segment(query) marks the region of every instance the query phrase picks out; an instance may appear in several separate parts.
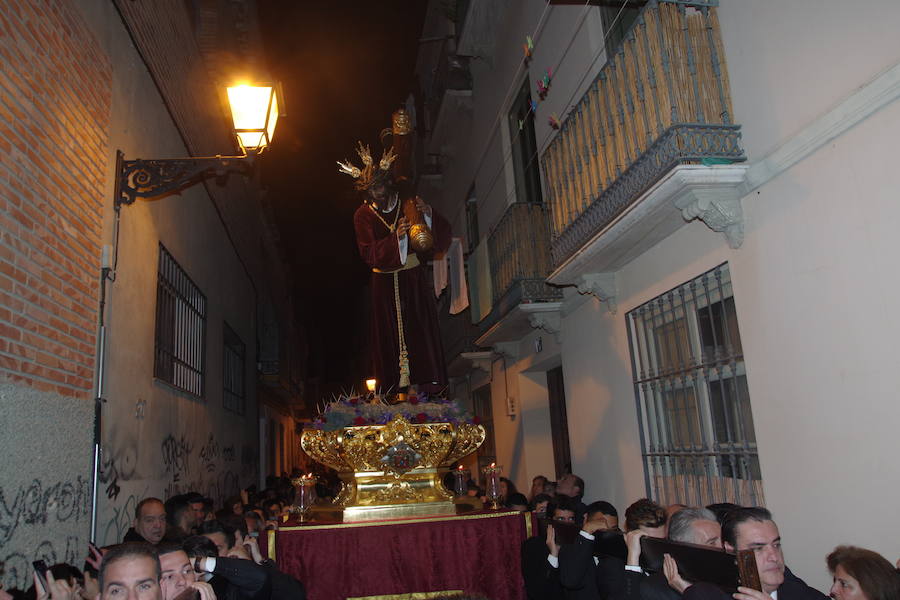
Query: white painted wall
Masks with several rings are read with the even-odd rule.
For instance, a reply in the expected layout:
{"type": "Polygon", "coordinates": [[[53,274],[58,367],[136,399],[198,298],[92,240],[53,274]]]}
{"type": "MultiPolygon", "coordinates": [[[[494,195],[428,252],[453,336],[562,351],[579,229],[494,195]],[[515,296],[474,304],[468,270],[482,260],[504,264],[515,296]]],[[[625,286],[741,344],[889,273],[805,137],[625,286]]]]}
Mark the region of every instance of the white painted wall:
{"type": "MultiPolygon", "coordinates": [[[[736,251],[700,222],[690,223],[617,273],[618,313],[611,314],[595,300],[570,304],[563,320],[558,353],[564,370],[574,471],[587,479],[587,499],[608,499],[621,508],[646,493],[625,323],[627,311],[727,260],[730,265],[747,369],[767,504],[781,527],[788,565],[811,584],[825,591],[830,585],[823,558],[836,544],[851,543],[874,549],[893,562],[900,556],[900,536],[881,519],[900,496],[900,470],[896,465],[900,411],[896,376],[900,288],[895,272],[900,205],[897,201],[894,151],[900,135],[900,105],[896,101],[744,198],[746,240],[736,251]]],[[[794,2],[722,0],[719,12],[735,111],[751,164],[791,140],[825,112],[900,59],[895,31],[900,19],[900,4],[886,0],[864,6],[810,0],[794,2]]],[[[519,55],[521,31],[531,31],[545,3],[533,1],[514,8],[496,42],[510,56],[475,65],[474,116],[469,155],[477,156],[485,144],[486,125],[502,110],[499,104],[511,75],[513,50],[519,55]]],[[[525,365],[535,364],[527,338],[520,345],[520,362],[508,366],[517,376],[524,423],[498,429],[498,450],[512,457],[547,451],[547,421],[541,409],[541,379],[525,365]]],[[[496,141],[483,165],[462,161],[454,164],[454,177],[468,185],[474,171],[495,173],[502,161],[496,141]]],[[[559,98],[568,99],[577,80],[560,74],[539,114],[539,129],[550,106],[563,117],[559,98]]],[[[505,194],[480,195],[483,234],[487,232],[505,208],[505,194]]],[[[536,49],[534,65],[544,60],[542,53],[565,47],[564,27],[548,27],[536,49]]],[[[566,57],[573,73],[591,71],[587,42],[566,57]]],[[[534,459],[514,481],[521,487],[540,471],[534,459]]],[[[494,410],[500,413],[505,398],[494,396],[494,410]]],[[[558,6],[549,20],[566,18],[558,6]]],[[[540,146],[546,133],[538,130],[540,146]]]]}
{"type": "MultiPolygon", "coordinates": [[[[103,439],[104,449],[99,504],[98,545],[119,542],[133,520],[135,504],[144,496],[166,497],[193,489],[220,501],[255,481],[257,469],[257,411],[255,393],[256,308],[254,290],[203,186],[197,185],[177,195],[153,201],[139,201],[121,210],[116,281],[110,282],[107,303],[107,349],[103,439]],[[205,394],[202,400],[185,395],[153,379],[155,310],[159,242],[165,246],[207,298],[205,394]],[[227,321],[246,346],[246,410],[244,416],[224,411],[222,389],[222,321],[227,321]]],[[[123,149],[127,158],[178,158],[188,154],[156,88],[111,3],[80,2],[80,8],[113,62],[112,105],[109,125],[110,149],[123,149]]],[[[104,243],[113,244],[113,188],[115,159],[112,155],[106,176],[109,200],[104,216],[104,243]]]]}

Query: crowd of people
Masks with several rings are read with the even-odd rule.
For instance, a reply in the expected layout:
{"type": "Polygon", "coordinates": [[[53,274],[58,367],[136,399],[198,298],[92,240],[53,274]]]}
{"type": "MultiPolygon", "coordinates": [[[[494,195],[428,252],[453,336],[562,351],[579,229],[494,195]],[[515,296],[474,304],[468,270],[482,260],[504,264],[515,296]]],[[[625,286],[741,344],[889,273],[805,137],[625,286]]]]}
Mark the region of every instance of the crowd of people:
{"type": "Polygon", "coordinates": [[[144,498],[136,506],[133,524],[120,543],[101,548],[91,547],[82,568],[67,563],[50,566],[45,574],[35,573],[33,584],[28,590],[0,590],[0,600],[121,600],[134,598],[141,600],[305,600],[306,592],[303,583],[283,572],[260,551],[259,538],[267,528],[276,528],[293,502],[293,489],[288,478],[269,478],[267,488],[257,495],[252,487],[226,500],[220,509],[214,510],[213,501],[195,492],[174,496],[164,501],[155,497],[144,498]]]}
{"type": "MultiPolygon", "coordinates": [[[[827,596],[806,584],[786,567],[778,526],[766,508],[719,504],[696,508],[678,504],[665,507],[649,499],[640,499],[626,508],[621,529],[618,511],[609,501],[583,502],[584,480],[569,473],[555,483],[542,476],[535,477],[528,495],[518,492],[511,480],[501,480],[499,502],[508,509],[534,512],[546,526],[545,532],[524,541],[521,551],[522,575],[528,600],[788,600],[822,600],[827,596]],[[735,593],[724,592],[721,586],[684,578],[675,559],[667,553],[655,569],[642,560],[642,540],[645,536],[732,552],[752,550],[761,590],[740,586],[735,593]]],[[[288,600],[305,600],[305,586],[262,555],[258,541],[265,529],[276,528],[293,503],[293,489],[288,478],[269,478],[267,488],[258,495],[252,487],[229,499],[216,511],[211,500],[195,492],[162,499],[147,496],[137,504],[133,524],[120,543],[100,549],[92,546],[82,569],[66,564],[52,565],[43,577],[36,573],[29,590],[0,590],[0,600],[288,600]]],[[[834,580],[828,594],[836,600],[900,600],[900,560],[896,566],[875,552],[852,546],[837,546],[824,561],[834,580]]],[[[455,500],[479,510],[491,499],[471,480],[467,492],[455,500]]],[[[334,495],[337,482],[322,477],[318,488],[319,496],[334,495]]]]}
{"type": "MultiPolygon", "coordinates": [[[[533,511],[546,519],[546,533],[527,539],[522,546],[522,570],[528,600],[797,600],[824,600],[826,595],[809,586],[787,568],[777,523],[768,509],[727,504],[693,507],[678,504],[665,507],[649,499],[638,499],[624,511],[624,529],[620,528],[619,513],[611,503],[599,500],[586,505],[583,501],[584,481],[570,473],[554,484],[542,476],[534,477],[529,499],[510,488],[504,502],[508,508],[533,511]],[[657,568],[649,567],[641,558],[643,537],[656,538],[733,553],[750,550],[754,558],[761,590],[740,586],[732,594],[723,590],[723,586],[701,581],[689,581],[682,577],[676,559],[666,553],[657,568]],[[574,533],[566,541],[560,540],[562,530],[574,533]]],[[[828,595],[836,600],[900,600],[900,560],[894,565],[876,552],[843,544],[834,549],[824,561],[834,580],[828,595]]]]}

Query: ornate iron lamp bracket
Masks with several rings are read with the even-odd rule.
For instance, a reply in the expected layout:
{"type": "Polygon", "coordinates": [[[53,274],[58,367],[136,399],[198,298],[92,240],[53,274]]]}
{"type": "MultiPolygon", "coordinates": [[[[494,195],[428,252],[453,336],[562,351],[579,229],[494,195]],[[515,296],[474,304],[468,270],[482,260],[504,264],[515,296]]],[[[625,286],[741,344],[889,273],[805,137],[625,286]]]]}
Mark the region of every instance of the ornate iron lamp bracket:
{"type": "Polygon", "coordinates": [[[232,172],[247,174],[251,172],[255,163],[253,153],[242,156],[223,156],[177,159],[146,159],[125,160],[122,152],[117,150],[115,209],[119,210],[122,204],[130,205],[138,198],[152,198],[177,191],[209,177],[223,177],[232,172]]]}

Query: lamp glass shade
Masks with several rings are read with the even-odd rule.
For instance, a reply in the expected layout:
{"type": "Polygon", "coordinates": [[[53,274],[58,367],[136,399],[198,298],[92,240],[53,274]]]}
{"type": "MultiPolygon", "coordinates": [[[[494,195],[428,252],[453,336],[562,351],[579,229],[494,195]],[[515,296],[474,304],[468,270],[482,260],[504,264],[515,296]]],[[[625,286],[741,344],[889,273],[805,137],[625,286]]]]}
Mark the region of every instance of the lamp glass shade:
{"type": "Polygon", "coordinates": [[[374,392],[376,388],[376,379],[372,378],[373,379],[367,379],[366,382],[366,386],[368,391],[370,392],[374,392]]]}
{"type": "Polygon", "coordinates": [[[232,115],[234,129],[242,146],[247,149],[262,149],[271,143],[278,117],[278,104],[274,86],[260,86],[241,85],[226,88],[232,115]]]}

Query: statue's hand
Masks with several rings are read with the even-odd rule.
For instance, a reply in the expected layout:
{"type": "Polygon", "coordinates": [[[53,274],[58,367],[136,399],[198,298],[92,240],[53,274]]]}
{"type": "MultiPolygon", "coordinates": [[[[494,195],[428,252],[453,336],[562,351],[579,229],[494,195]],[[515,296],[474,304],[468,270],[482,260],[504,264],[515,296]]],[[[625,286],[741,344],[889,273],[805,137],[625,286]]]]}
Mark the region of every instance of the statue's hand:
{"type": "Polygon", "coordinates": [[[429,218],[433,217],[432,216],[432,207],[424,202],[420,197],[416,196],[416,206],[419,211],[420,212],[429,218]]]}
{"type": "Polygon", "coordinates": [[[397,229],[396,231],[398,239],[401,239],[408,234],[409,226],[408,220],[404,217],[401,217],[398,222],[397,229]]]}

